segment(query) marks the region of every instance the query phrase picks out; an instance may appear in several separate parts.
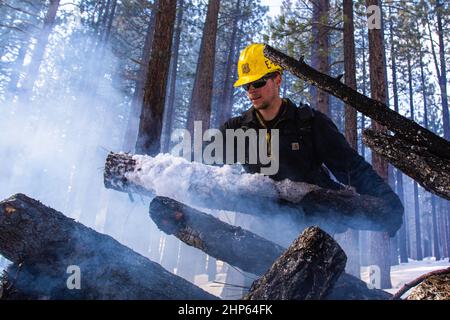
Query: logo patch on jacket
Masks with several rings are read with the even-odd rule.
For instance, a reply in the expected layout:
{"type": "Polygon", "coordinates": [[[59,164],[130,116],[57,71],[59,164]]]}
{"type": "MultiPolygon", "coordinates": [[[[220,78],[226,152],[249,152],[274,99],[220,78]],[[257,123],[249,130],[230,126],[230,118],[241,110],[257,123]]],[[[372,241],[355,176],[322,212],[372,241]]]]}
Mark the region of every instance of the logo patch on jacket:
{"type": "Polygon", "coordinates": [[[300,146],[298,142],[295,142],[291,143],[291,149],[294,151],[298,151],[300,148],[300,146]]]}

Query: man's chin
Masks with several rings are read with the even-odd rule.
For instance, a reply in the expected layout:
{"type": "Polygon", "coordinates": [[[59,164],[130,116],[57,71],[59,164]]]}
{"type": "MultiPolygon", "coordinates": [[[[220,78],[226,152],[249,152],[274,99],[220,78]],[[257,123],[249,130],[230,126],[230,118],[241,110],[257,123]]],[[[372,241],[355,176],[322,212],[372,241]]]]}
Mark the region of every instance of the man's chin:
{"type": "Polygon", "coordinates": [[[262,110],[266,109],[269,105],[265,103],[254,103],[253,101],[253,107],[258,110],[262,110]]]}

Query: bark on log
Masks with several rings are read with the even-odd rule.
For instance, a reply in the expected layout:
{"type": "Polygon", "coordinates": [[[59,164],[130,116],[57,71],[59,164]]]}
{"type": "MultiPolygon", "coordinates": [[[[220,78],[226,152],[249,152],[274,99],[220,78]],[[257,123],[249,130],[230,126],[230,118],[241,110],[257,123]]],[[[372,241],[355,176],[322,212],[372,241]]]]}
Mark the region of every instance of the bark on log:
{"type": "Polygon", "coordinates": [[[24,264],[23,268],[18,274],[17,279],[9,279],[17,291],[8,298],[25,297],[36,299],[215,299],[217,298],[185,280],[168,272],[159,265],[136,253],[110,237],[99,233],[78,223],[59,212],[23,194],[16,194],[0,203],[0,254],[16,264],[24,264]],[[69,290],[67,286],[68,278],[72,275],[67,273],[69,265],[80,267],[81,290],[69,290]]]}
{"type": "Polygon", "coordinates": [[[450,300],[450,273],[444,273],[446,274],[434,275],[429,277],[412,290],[410,294],[408,295],[407,300],[450,300]]]}
{"type": "Polygon", "coordinates": [[[134,192],[146,195],[166,196],[190,205],[233,211],[272,218],[276,215],[287,216],[303,230],[304,226],[315,224],[329,231],[342,232],[349,228],[364,230],[385,231],[392,233],[399,228],[402,222],[402,217],[393,216],[389,204],[382,200],[371,196],[357,194],[349,190],[331,190],[301,182],[283,181],[274,181],[267,177],[255,174],[230,173],[231,170],[189,162],[183,159],[161,154],[154,158],[146,156],[136,156],[120,153],[110,153],[107,158],[104,175],[105,187],[125,192],[134,192]],[[179,182],[182,171],[189,172],[188,181],[179,182]]]}
{"type": "Polygon", "coordinates": [[[387,158],[392,164],[416,181],[427,190],[450,201],[450,161],[442,158],[437,157],[433,154],[429,152],[427,148],[411,144],[404,140],[394,137],[390,135],[370,130],[366,130],[363,134],[363,142],[373,149],[373,150],[387,158]]]}
{"type": "Polygon", "coordinates": [[[376,121],[405,140],[420,146],[427,147],[429,151],[439,157],[450,160],[450,142],[407,118],[388,108],[385,104],[370,98],[360,93],[330,76],[322,73],[311,67],[303,61],[303,58],[297,60],[284,54],[266,44],[264,51],[265,56],[286,70],[288,70],[296,76],[344,101],[345,103],[350,105],[363,114],[376,121]]]}
{"type": "MultiPolygon", "coordinates": [[[[263,275],[284,252],[285,248],[255,234],[239,227],[229,225],[210,215],[201,212],[172,199],[164,197],[155,197],[150,205],[150,216],[159,228],[164,232],[175,236],[187,244],[201,250],[217,259],[256,275],[263,275]]],[[[353,276],[344,273],[337,281],[331,292],[325,299],[372,300],[390,299],[390,295],[382,290],[368,289],[367,284],[353,276]]]]}
{"type": "Polygon", "coordinates": [[[392,300],[396,300],[401,299],[402,295],[412,288],[416,287],[407,298],[409,300],[428,300],[432,299],[439,300],[450,300],[450,267],[445,269],[437,270],[424,274],[408,283],[402,286],[402,288],[393,295],[392,300]],[[422,286],[420,285],[427,280],[430,280],[422,286]]]}
{"type": "Polygon", "coordinates": [[[309,227],[291,245],[275,262],[267,273],[253,283],[249,293],[242,299],[247,300],[315,300],[325,298],[345,268],[347,258],[344,252],[337,243],[327,234],[317,227],[309,227]]]}

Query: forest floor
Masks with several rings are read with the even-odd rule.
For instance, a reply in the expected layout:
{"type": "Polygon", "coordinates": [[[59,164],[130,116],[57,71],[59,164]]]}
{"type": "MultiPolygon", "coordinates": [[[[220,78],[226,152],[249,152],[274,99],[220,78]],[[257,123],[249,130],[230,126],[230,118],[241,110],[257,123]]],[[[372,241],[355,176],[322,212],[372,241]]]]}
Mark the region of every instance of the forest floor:
{"type": "MultiPolygon", "coordinates": [[[[392,288],[384,290],[392,294],[396,293],[403,285],[417,278],[422,275],[432,271],[447,268],[450,266],[449,260],[448,258],[438,261],[434,258],[426,258],[422,261],[416,261],[410,259],[408,263],[403,263],[399,265],[391,267],[391,274],[392,288]]],[[[221,296],[224,286],[217,283],[207,281],[207,275],[200,275],[196,277],[195,284],[214,295],[221,296]]],[[[361,267],[361,279],[366,282],[369,282],[369,267],[361,267]]],[[[225,282],[225,274],[219,273],[216,278],[216,282],[225,282]]],[[[409,293],[407,292],[403,297],[407,296],[409,293]]]]}
{"type": "MultiPolygon", "coordinates": [[[[403,263],[399,265],[391,267],[391,279],[393,288],[384,290],[392,294],[396,292],[405,284],[417,278],[422,275],[432,271],[447,268],[450,266],[449,260],[448,258],[438,261],[434,258],[426,258],[422,261],[416,261],[410,259],[408,263],[403,263]]],[[[196,276],[195,284],[199,286],[210,293],[220,297],[224,288],[223,282],[224,284],[226,281],[226,273],[218,273],[216,277],[216,282],[208,281],[206,274],[196,276]]],[[[368,282],[369,278],[369,271],[368,267],[361,267],[361,280],[368,282]]],[[[0,256],[0,275],[2,270],[7,267],[8,261],[0,256]]],[[[403,297],[407,296],[408,292],[403,295],[403,297]]],[[[237,296],[232,299],[239,299],[237,296]]]]}

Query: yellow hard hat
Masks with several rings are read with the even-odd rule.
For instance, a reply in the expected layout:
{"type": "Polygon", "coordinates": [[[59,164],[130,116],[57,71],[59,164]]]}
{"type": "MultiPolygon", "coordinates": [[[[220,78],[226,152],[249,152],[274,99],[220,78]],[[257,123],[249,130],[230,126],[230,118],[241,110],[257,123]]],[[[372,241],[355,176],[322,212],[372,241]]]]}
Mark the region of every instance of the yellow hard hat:
{"type": "Polygon", "coordinates": [[[255,43],[248,46],[241,52],[238,62],[238,80],[234,83],[234,87],[238,87],[255,81],[261,78],[269,73],[276,72],[282,72],[282,68],[280,66],[273,63],[268,59],[264,56],[263,52],[264,48],[264,44],[255,43]]]}

